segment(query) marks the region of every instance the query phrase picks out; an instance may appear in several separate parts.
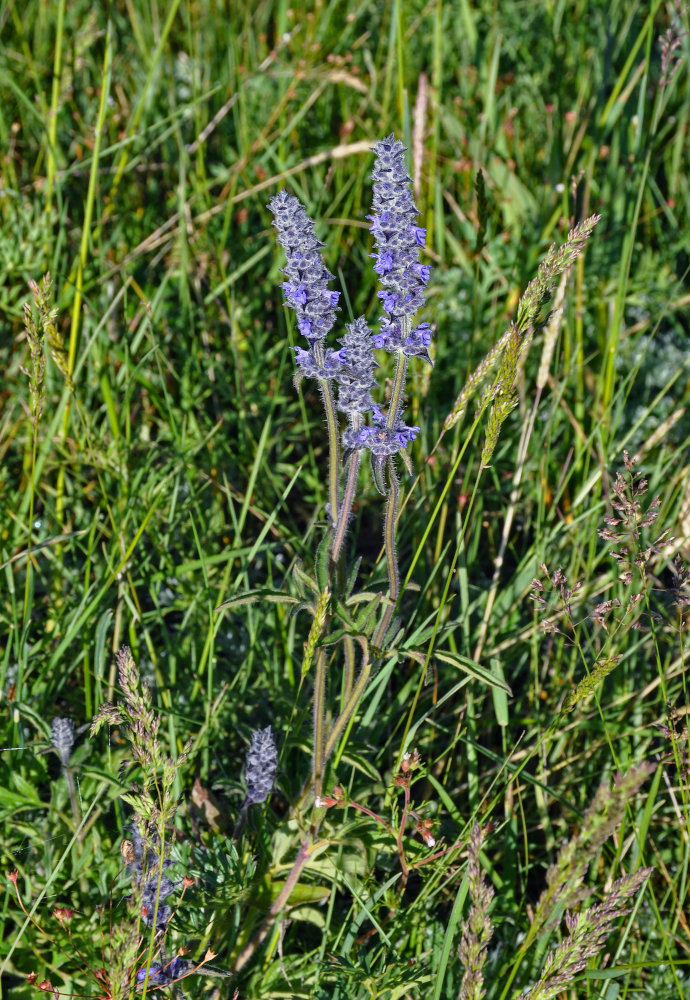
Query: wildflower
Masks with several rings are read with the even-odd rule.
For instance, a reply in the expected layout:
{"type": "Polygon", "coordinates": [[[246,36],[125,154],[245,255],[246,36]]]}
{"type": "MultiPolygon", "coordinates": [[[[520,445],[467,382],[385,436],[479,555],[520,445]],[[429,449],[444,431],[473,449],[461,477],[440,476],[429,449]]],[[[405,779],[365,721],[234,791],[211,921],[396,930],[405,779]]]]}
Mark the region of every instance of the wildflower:
{"type": "Polygon", "coordinates": [[[421,765],[421,757],[416,747],[413,752],[404,752],[401,762],[401,771],[407,773],[408,771],[415,770],[421,765]]]}
{"type": "Polygon", "coordinates": [[[346,334],[338,341],[343,345],[340,352],[341,366],[336,376],[338,387],[338,409],[352,417],[365,414],[375,406],[370,391],[377,384],[372,370],[377,366],[372,349],[372,341],[367,323],[363,316],[346,326],[346,334]]]}
{"type": "Polygon", "coordinates": [[[401,353],[408,357],[419,357],[431,363],[427,348],[431,342],[431,332],[428,322],[412,328],[412,317],[424,304],[425,288],[430,276],[430,266],[419,263],[419,249],[424,246],[426,230],[416,224],[418,210],[414,202],[404,159],[405,146],[391,134],[373,147],[377,158],[373,173],[373,204],[374,214],[369,216],[376,249],[374,268],[383,287],[378,293],[384,312],[388,314],[374,338],[375,346],[391,353],[401,353]]]}
{"type": "Polygon", "coordinates": [[[125,840],[121,846],[121,852],[126,863],[131,870],[137,885],[142,885],[141,898],[141,915],[147,927],[153,926],[155,914],[155,925],[157,930],[165,929],[172,915],[172,907],[164,902],[179,885],[162,872],[174,863],[170,858],[161,859],[154,847],[146,843],[137,826],[131,826],[131,840],[125,840]]]}
{"type": "Polygon", "coordinates": [[[313,350],[305,350],[297,346],[292,348],[295,353],[295,360],[300,370],[299,375],[325,379],[337,378],[341,368],[343,351],[336,351],[328,348],[323,354],[323,358],[318,358],[313,350]]]}
{"type": "Polygon", "coordinates": [[[148,970],[148,986],[163,986],[185,975],[188,970],[186,962],[178,957],[176,957],[166,964],[154,963],[149,967],[143,967],[139,969],[136,975],[136,979],[138,983],[143,983],[147,976],[148,970]]]}
{"type": "Polygon", "coordinates": [[[427,846],[432,847],[436,844],[436,840],[431,831],[433,825],[432,821],[427,819],[428,820],[420,820],[414,825],[417,832],[421,837],[427,846]]]}
{"type": "Polygon", "coordinates": [[[315,799],[314,804],[316,808],[330,808],[335,805],[342,805],[345,801],[345,796],[341,787],[337,785],[333,787],[333,795],[327,795],[317,796],[315,799]]]}
{"type": "Polygon", "coordinates": [[[374,457],[381,458],[388,457],[406,448],[409,443],[415,439],[420,430],[419,426],[407,426],[398,418],[392,426],[388,426],[387,420],[378,407],[373,406],[373,425],[345,431],[343,435],[343,442],[346,448],[366,447],[374,457]]]}
{"type": "Polygon", "coordinates": [[[335,322],[339,293],[330,290],[327,285],[335,278],[327,269],[322,260],[321,251],[323,244],[315,237],[314,224],[297,198],[283,189],[269,201],[268,206],[274,217],[274,225],[278,232],[278,241],[286,252],[286,265],[283,271],[287,278],[283,285],[285,303],[296,311],[299,331],[309,342],[312,358],[314,345],[322,343],[335,322]]]}
{"type": "Polygon", "coordinates": [[[75,740],[75,727],[74,723],[71,719],[63,717],[55,717],[51,723],[51,742],[60,759],[62,766],[66,769],[69,765],[69,761],[75,740]]]}
{"type": "Polygon", "coordinates": [[[277,751],[271,725],[262,730],[257,730],[252,733],[250,745],[246,758],[245,771],[246,792],[247,801],[251,803],[260,803],[266,800],[273,787],[277,763],[277,751]]]}

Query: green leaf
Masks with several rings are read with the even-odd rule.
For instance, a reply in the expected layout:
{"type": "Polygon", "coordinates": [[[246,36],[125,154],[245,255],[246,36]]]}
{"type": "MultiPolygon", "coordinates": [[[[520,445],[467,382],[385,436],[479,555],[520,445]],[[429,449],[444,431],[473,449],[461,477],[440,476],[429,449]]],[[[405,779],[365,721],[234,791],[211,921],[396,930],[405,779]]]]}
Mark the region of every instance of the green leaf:
{"type": "Polygon", "coordinates": [[[255,604],[262,602],[285,604],[295,604],[299,603],[297,598],[280,591],[274,591],[266,589],[259,589],[252,591],[248,591],[229,599],[215,608],[215,612],[230,608],[244,605],[255,604]]]}
{"type": "Polygon", "coordinates": [[[460,654],[436,650],[433,655],[436,659],[457,667],[464,672],[487,684],[493,688],[497,688],[503,691],[512,698],[512,691],[502,677],[498,678],[488,670],[469,658],[460,654]]]}
{"type": "Polygon", "coordinates": [[[492,696],[496,718],[498,725],[504,727],[508,725],[509,719],[508,699],[507,695],[511,691],[505,682],[502,666],[498,658],[493,657],[490,662],[492,670],[492,674],[499,684],[492,687],[492,696]]]}

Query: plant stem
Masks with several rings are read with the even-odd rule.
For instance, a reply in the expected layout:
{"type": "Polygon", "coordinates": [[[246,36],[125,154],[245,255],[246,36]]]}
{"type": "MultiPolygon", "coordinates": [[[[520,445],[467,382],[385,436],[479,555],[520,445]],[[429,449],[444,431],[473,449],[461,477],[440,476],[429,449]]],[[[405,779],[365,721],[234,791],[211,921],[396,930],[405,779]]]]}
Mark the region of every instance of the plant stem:
{"type": "Polygon", "coordinates": [[[355,650],[353,640],[351,636],[346,635],[343,637],[344,663],[343,692],[343,707],[352,690],[354,683],[355,661],[355,650]]]}
{"type": "Polygon", "coordinates": [[[342,503],[339,510],[333,540],[331,555],[331,561],[335,564],[339,561],[342,544],[346,533],[354,499],[361,458],[361,452],[358,448],[350,457],[348,464],[346,483],[342,503]]]}
{"type": "MultiPolygon", "coordinates": [[[[389,405],[387,424],[389,428],[393,427],[397,421],[402,404],[402,398],[406,377],[408,362],[408,358],[402,352],[398,352],[397,357],[396,370],[389,405]]],[[[410,319],[406,317],[403,322],[403,330],[409,330],[411,323],[410,319]]]]}
{"type": "Polygon", "coordinates": [[[491,615],[499,586],[502,568],[520,492],[520,488],[530,439],[532,434],[542,389],[538,387],[530,416],[523,428],[517,452],[516,466],[508,509],[505,517],[499,550],[494,562],[494,570],[481,623],[479,629],[479,634],[473,657],[476,662],[480,660],[487,634],[491,615]]]}
{"type": "Polygon", "coordinates": [[[367,654],[365,653],[359,676],[344,704],[343,709],[334,724],[326,740],[324,752],[324,761],[328,759],[354,710],[363,694],[371,672],[372,663],[367,654]]]}
{"type": "Polygon", "coordinates": [[[399,595],[400,587],[396,541],[396,522],[399,499],[399,484],[392,457],[387,462],[389,484],[384,523],[384,548],[386,557],[390,602],[384,610],[381,620],[372,641],[374,647],[380,648],[394,613],[399,595]]]}
{"type": "MultiPolygon", "coordinates": [[[[339,496],[339,484],[341,463],[340,456],[340,443],[339,426],[334,398],[329,379],[318,379],[319,385],[324,403],[329,443],[329,503],[331,524],[335,525],[338,521],[340,509],[339,496]]],[[[324,355],[323,346],[317,341],[314,345],[314,353],[317,364],[322,367],[324,361],[324,355]]]]}
{"type": "Polygon", "coordinates": [[[310,841],[305,841],[301,846],[292,868],[288,875],[281,891],[274,901],[265,920],[257,932],[238,957],[234,967],[236,972],[240,971],[249,960],[256,949],[266,937],[275,920],[286,904],[292,891],[296,885],[310,855],[315,847],[310,841]]]}
{"type": "Polygon", "coordinates": [[[325,760],[324,755],[325,699],[326,649],[320,648],[317,653],[315,661],[315,671],[313,701],[313,721],[314,725],[313,742],[313,774],[314,796],[318,797],[322,794],[323,772],[325,760]]]}

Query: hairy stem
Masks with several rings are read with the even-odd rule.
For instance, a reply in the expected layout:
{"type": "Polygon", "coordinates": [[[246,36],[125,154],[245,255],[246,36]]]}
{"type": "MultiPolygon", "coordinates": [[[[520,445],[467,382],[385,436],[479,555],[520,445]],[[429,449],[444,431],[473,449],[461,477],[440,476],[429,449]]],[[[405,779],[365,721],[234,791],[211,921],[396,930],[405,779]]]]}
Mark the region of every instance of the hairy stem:
{"type": "Polygon", "coordinates": [[[345,701],[343,709],[333,725],[331,730],[326,740],[324,752],[324,760],[328,760],[335,746],[364,692],[371,672],[372,663],[367,654],[365,653],[359,676],[345,701]]]}
{"type": "MultiPolygon", "coordinates": [[[[387,422],[387,426],[391,428],[395,425],[402,407],[402,399],[405,383],[408,363],[408,359],[402,352],[398,352],[395,376],[390,398],[387,422]]],[[[409,331],[411,324],[409,317],[405,317],[403,321],[403,327],[409,331]]]]}
{"type": "Polygon", "coordinates": [[[400,490],[392,456],[387,463],[389,486],[384,522],[384,547],[386,558],[390,602],[385,608],[380,622],[373,639],[373,646],[380,648],[394,613],[399,595],[400,586],[396,540],[396,522],[400,490]]]}
{"type": "Polygon", "coordinates": [[[397,836],[397,848],[402,871],[402,879],[401,884],[404,889],[406,885],[409,874],[409,868],[405,858],[403,841],[404,831],[406,826],[409,813],[410,801],[410,793],[409,786],[405,785],[403,790],[404,792],[404,805],[402,814],[400,820],[397,836]]]}
{"type": "Polygon", "coordinates": [[[347,700],[352,690],[354,684],[355,666],[355,651],[354,642],[351,636],[345,635],[343,638],[344,664],[343,691],[343,705],[347,700]]]}
{"type": "Polygon", "coordinates": [[[361,453],[359,449],[354,451],[349,460],[343,500],[338,512],[331,553],[331,560],[335,565],[339,560],[342,544],[345,537],[354,499],[361,458],[361,453]]]}
{"type": "Polygon", "coordinates": [[[240,954],[237,959],[234,967],[236,972],[240,971],[249,960],[256,949],[266,937],[276,918],[281,912],[287,903],[290,895],[295,887],[313,849],[313,845],[309,841],[305,841],[300,848],[292,868],[280,892],[274,901],[265,920],[257,932],[240,954]]]}
{"type": "Polygon", "coordinates": [[[317,653],[315,663],[315,671],[313,701],[313,720],[314,724],[313,743],[313,781],[315,798],[322,794],[323,773],[325,760],[324,755],[325,699],[326,649],[320,648],[317,653]]]}
{"type": "MultiPolygon", "coordinates": [[[[335,402],[329,379],[318,379],[324,404],[329,442],[329,509],[331,524],[335,525],[339,518],[339,485],[341,461],[340,456],[340,434],[335,402]]],[[[324,356],[322,344],[314,343],[314,353],[318,364],[323,365],[324,356]]]]}

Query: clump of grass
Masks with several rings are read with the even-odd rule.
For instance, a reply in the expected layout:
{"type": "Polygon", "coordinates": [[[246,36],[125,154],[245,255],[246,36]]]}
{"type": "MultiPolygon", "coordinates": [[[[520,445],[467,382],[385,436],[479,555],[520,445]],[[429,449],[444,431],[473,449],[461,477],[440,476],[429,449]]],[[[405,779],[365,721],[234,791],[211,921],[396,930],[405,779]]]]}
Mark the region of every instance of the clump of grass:
{"type": "Polygon", "coordinates": [[[547,955],[541,977],[528,991],[518,995],[526,1000],[552,1000],[572,984],[576,976],[585,969],[588,960],[596,956],[602,951],[611,932],[613,924],[628,913],[639,890],[653,872],[653,868],[642,868],[615,881],[606,894],[603,902],[587,908],[578,913],[566,913],[565,920],[568,934],[560,945],[547,955]]]}
{"type": "MultiPolygon", "coordinates": [[[[121,797],[133,810],[133,818],[121,847],[121,854],[133,888],[129,913],[109,928],[108,969],[92,967],[74,939],[70,930],[75,911],[61,906],[54,911],[54,917],[66,933],[71,950],[70,958],[81,960],[83,976],[97,986],[107,989],[109,1000],[119,1000],[171,986],[193,975],[226,975],[208,965],[216,954],[209,948],[201,962],[195,963],[184,959],[185,947],[172,956],[168,954],[167,936],[172,918],[181,909],[185,893],[195,883],[192,878],[173,879],[167,873],[175,863],[170,854],[172,826],[179,804],[173,789],[189,756],[191,740],[175,758],[166,755],[159,734],[161,720],[153,705],[150,690],[142,682],[130,649],[124,646],[117,654],[118,679],[123,698],[118,703],[101,705],[89,730],[93,738],[105,726],[114,727],[131,748],[133,760],[121,768],[121,772],[134,766],[137,779],[121,797]],[[177,896],[174,909],[170,901],[173,895],[177,896]]],[[[53,743],[65,773],[69,773],[70,755],[76,729],[69,719],[53,719],[53,743]]],[[[22,912],[55,947],[67,953],[24,907],[16,872],[11,877],[22,912]]],[[[25,977],[41,991],[62,995],[48,979],[40,980],[36,972],[25,977]]],[[[265,765],[265,732],[262,736],[262,761],[265,765]]],[[[255,786],[266,776],[255,776],[255,786]]]]}
{"type": "MultiPolygon", "coordinates": [[[[190,741],[176,758],[165,755],[159,735],[160,718],[154,709],[149,689],[141,680],[130,649],[124,646],[117,654],[118,678],[123,699],[116,704],[103,704],[96,713],[90,732],[92,738],[106,725],[120,728],[131,749],[139,779],[121,798],[134,810],[129,839],[123,841],[122,854],[134,880],[138,908],[144,924],[151,929],[146,963],[142,975],[136,973],[145,993],[150,979],[153,986],[168,979],[178,978],[179,964],[176,960],[166,961],[163,941],[173,910],[167,900],[180,886],[164,873],[173,863],[170,857],[170,832],[179,804],[173,788],[192,747],[190,741]],[[154,964],[154,955],[160,955],[161,962],[154,964]]],[[[111,979],[117,992],[124,997],[132,976],[132,950],[125,949],[114,957],[111,979]]]]}

